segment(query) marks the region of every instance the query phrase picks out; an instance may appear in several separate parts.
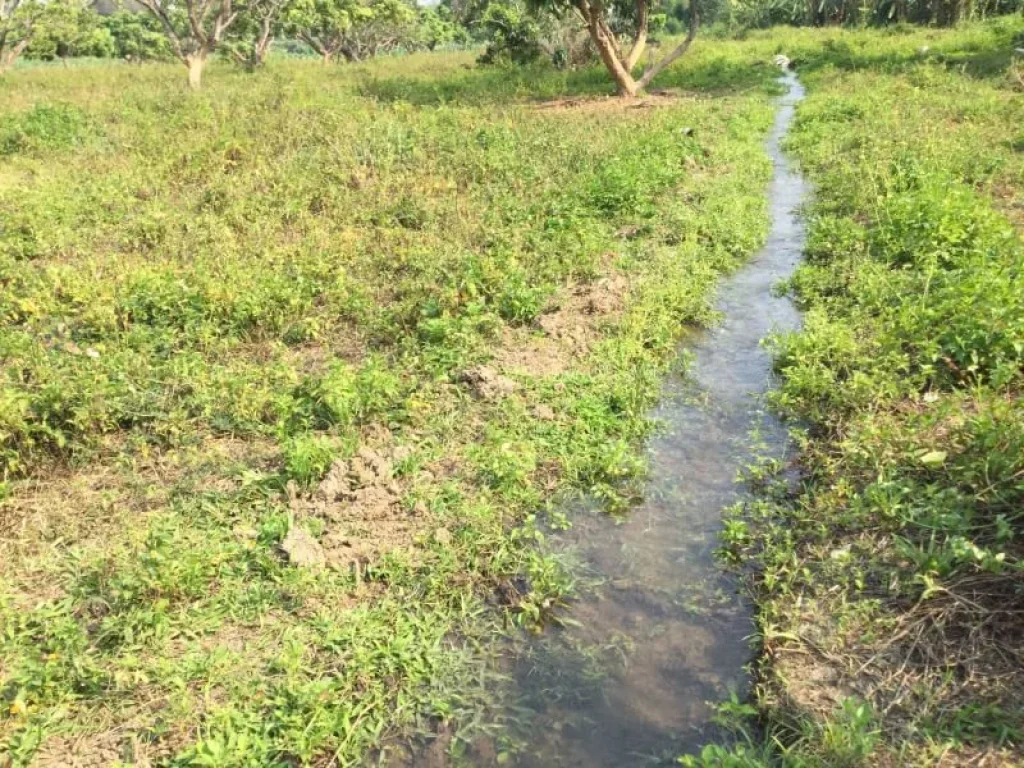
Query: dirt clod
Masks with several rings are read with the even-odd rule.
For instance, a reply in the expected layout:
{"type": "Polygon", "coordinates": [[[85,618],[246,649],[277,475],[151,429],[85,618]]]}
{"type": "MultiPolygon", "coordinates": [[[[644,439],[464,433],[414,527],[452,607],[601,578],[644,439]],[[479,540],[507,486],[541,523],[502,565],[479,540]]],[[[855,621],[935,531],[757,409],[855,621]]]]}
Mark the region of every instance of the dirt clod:
{"type": "Polygon", "coordinates": [[[590,283],[580,284],[556,297],[536,320],[536,329],[512,328],[506,330],[505,337],[495,355],[495,365],[498,370],[544,377],[558,375],[568,370],[574,360],[587,353],[599,338],[604,323],[620,315],[624,309],[630,286],[628,278],[620,273],[590,283]]]}
{"type": "Polygon", "coordinates": [[[441,527],[434,531],[434,540],[442,546],[447,547],[451,545],[453,538],[451,533],[447,528],[441,527]]]}
{"type": "Polygon", "coordinates": [[[538,404],[533,409],[533,414],[538,420],[550,421],[555,419],[555,412],[551,407],[545,404],[538,404]]]}
{"type": "Polygon", "coordinates": [[[405,549],[410,550],[417,536],[427,524],[430,510],[422,501],[410,508],[402,499],[404,488],[394,477],[394,462],[408,457],[411,452],[405,448],[387,445],[379,447],[363,446],[353,458],[337,460],[313,493],[291,497],[288,503],[296,517],[314,517],[322,521],[325,530],[321,539],[327,564],[334,567],[360,566],[371,562],[390,552],[405,549]]]}
{"type": "Polygon", "coordinates": [[[482,400],[490,402],[499,400],[513,393],[516,388],[516,383],[499,374],[491,368],[486,366],[479,366],[463,371],[460,377],[461,381],[468,384],[474,396],[482,400]]]}
{"type": "Polygon", "coordinates": [[[290,563],[298,567],[309,567],[313,568],[321,566],[325,563],[326,559],[323,547],[310,533],[300,527],[292,526],[285,538],[281,543],[281,548],[287,556],[290,563]]]}
{"type": "Polygon", "coordinates": [[[416,763],[424,768],[444,768],[450,765],[449,751],[454,737],[454,732],[450,725],[444,724],[439,728],[435,737],[423,751],[416,763]]]}

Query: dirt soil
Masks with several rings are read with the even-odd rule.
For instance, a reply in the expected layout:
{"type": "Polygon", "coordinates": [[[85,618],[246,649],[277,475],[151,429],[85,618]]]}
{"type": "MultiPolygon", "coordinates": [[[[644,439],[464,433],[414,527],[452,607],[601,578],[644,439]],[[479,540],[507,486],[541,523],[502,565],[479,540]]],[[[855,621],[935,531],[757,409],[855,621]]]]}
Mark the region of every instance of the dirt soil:
{"type": "Polygon", "coordinates": [[[630,288],[629,279],[620,273],[593,282],[578,285],[556,297],[532,327],[507,328],[494,356],[495,367],[501,372],[542,377],[559,375],[569,369],[573,362],[588,352],[599,337],[602,325],[622,314],[630,288]]]}
{"type": "Polygon", "coordinates": [[[393,463],[408,455],[408,450],[401,447],[387,446],[375,447],[363,446],[353,458],[337,460],[312,494],[302,495],[291,485],[289,503],[298,527],[304,519],[315,518],[322,522],[324,532],[317,546],[322,547],[322,555],[314,554],[314,561],[320,556],[328,566],[339,568],[364,565],[398,549],[411,549],[416,538],[430,524],[430,515],[422,501],[410,507],[403,502],[404,486],[394,478],[393,463]]]}

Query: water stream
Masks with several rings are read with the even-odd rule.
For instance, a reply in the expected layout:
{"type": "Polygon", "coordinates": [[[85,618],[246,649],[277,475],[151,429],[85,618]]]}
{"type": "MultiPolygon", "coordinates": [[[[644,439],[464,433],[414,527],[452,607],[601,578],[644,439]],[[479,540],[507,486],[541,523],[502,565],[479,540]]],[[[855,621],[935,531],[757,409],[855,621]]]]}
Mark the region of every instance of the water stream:
{"type": "Polygon", "coordinates": [[[707,737],[710,704],[748,686],[744,667],[751,659],[752,609],[738,596],[734,582],[714,560],[723,508],[742,500],[746,492],[736,476],[757,455],[782,455],[786,449],[786,428],[763,407],[763,395],[773,384],[771,358],[760,342],[771,331],[797,328],[799,316],[788,299],[773,294],[773,286],[794,271],[806,240],[798,210],[808,190],[801,176],[791,169],[780,148],[804,92],[795,75],[783,74],[788,93],[783,96],[766,146],[775,168],[769,191],[771,227],[767,242],[751,261],[723,282],[717,303],[723,322],[685,345],[693,357],[684,381],[670,381],[654,417],[666,427],[648,445],[651,472],[642,502],[621,522],[600,514],[579,514],[562,541],[601,582],[591,595],[572,605],[565,628],[548,631],[528,644],[515,663],[514,681],[519,717],[527,726],[515,764],[527,768],[619,768],[657,763],[698,747],[707,737]]]}

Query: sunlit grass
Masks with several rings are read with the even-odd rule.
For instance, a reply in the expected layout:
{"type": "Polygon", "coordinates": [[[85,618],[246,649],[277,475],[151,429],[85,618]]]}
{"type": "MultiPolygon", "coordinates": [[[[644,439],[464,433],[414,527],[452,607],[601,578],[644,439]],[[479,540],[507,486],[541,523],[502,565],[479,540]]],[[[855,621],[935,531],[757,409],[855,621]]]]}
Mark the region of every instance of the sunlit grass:
{"type": "Polygon", "coordinates": [[[277,60],[255,77],[214,65],[200,94],[187,94],[176,66],[29,67],[13,74],[0,97],[0,275],[0,454],[4,487],[0,748],[18,765],[77,754],[202,765],[265,765],[279,762],[356,764],[378,750],[449,722],[459,728],[455,752],[478,732],[492,685],[488,652],[503,630],[538,622],[571,587],[567,573],[538,546],[544,535],[532,515],[569,492],[597,487],[610,503],[642,466],[636,457],[660,379],[684,325],[711,321],[710,295],[718,275],[742,262],[763,236],[767,163],[759,144],[771,118],[769,70],[730,69],[719,78],[699,59],[674,75],[681,86],[717,85],[714,99],[694,92],[638,109],[617,102],[537,106],[537,100],[604,93],[600,72],[476,70],[468,53],[387,59],[359,68],[277,60]],[[504,398],[479,397],[466,374],[515,344],[544,336],[537,319],[581,286],[600,286],[605,277],[624,287],[616,311],[568,320],[586,330],[586,342],[553,347],[569,355],[554,372],[511,371],[504,398]],[[367,496],[327,515],[310,496],[334,461],[353,468],[367,449],[391,457],[389,476],[367,496]],[[321,570],[293,567],[278,547],[293,525],[324,541],[333,559],[321,570]],[[516,599],[497,598],[512,578],[526,587],[516,599]]]}

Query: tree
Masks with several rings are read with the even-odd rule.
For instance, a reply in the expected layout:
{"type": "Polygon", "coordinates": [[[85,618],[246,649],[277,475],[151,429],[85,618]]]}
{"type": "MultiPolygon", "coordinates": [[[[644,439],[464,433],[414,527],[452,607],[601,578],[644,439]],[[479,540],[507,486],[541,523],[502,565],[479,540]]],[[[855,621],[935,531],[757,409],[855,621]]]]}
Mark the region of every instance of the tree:
{"type": "Polygon", "coordinates": [[[663,27],[666,20],[665,13],[652,13],[652,0],[527,0],[531,14],[525,14],[522,5],[514,1],[493,2],[482,8],[477,2],[461,5],[463,17],[487,33],[489,44],[482,61],[486,62],[505,55],[516,61],[534,58],[542,52],[551,55],[556,64],[570,67],[582,62],[595,50],[614,79],[619,95],[635,96],[646,88],[668,66],[688,51],[696,36],[701,21],[697,1],[708,5],[716,0],[689,0],[685,15],[688,19],[688,29],[685,39],[659,61],[651,60],[643,74],[636,78],[634,71],[646,51],[649,31],[663,27]],[[572,30],[580,28],[580,20],[590,45],[583,45],[572,30]],[[630,41],[624,49],[620,44],[621,38],[630,41]]]}
{"type": "Polygon", "coordinates": [[[110,56],[114,51],[114,43],[100,16],[83,5],[80,0],[63,0],[59,2],[46,2],[45,8],[35,24],[31,41],[24,54],[26,58],[49,60],[74,56],[110,56]]]}
{"type": "Polygon", "coordinates": [[[188,84],[194,91],[200,87],[203,70],[209,57],[221,43],[226,32],[238,17],[240,9],[234,7],[231,0],[137,0],[140,4],[158,19],[169,41],[174,55],[185,64],[188,70],[188,84]]]}
{"type": "Polygon", "coordinates": [[[231,57],[249,71],[254,71],[263,65],[266,56],[274,39],[279,32],[281,24],[280,16],[288,0],[256,0],[243,9],[234,27],[227,47],[231,57]]]}
{"type": "Polygon", "coordinates": [[[145,60],[161,60],[174,58],[174,53],[160,23],[153,15],[124,11],[120,11],[105,18],[103,23],[114,40],[115,55],[121,58],[137,62],[145,60]]]}
{"type": "Polygon", "coordinates": [[[431,50],[444,45],[467,42],[469,37],[466,29],[455,20],[450,9],[444,6],[421,7],[418,12],[418,28],[416,34],[416,40],[417,46],[431,50]]]}
{"type": "Polygon", "coordinates": [[[546,56],[556,67],[569,69],[592,63],[596,58],[596,52],[586,30],[582,29],[573,16],[566,14],[557,14],[543,8],[528,9],[520,2],[491,2],[476,22],[476,26],[484,31],[488,42],[486,49],[478,61],[484,65],[506,60],[523,65],[546,56]]]}
{"type": "Polygon", "coordinates": [[[0,0],[0,74],[4,74],[28,47],[47,13],[47,6],[37,0],[0,0]]]}
{"type": "Polygon", "coordinates": [[[347,61],[359,61],[399,47],[414,39],[414,29],[417,16],[414,7],[404,0],[296,0],[288,13],[289,27],[297,37],[306,43],[328,63],[340,53],[347,61]]]}
{"type": "Polygon", "coordinates": [[[607,4],[602,0],[568,0],[572,5],[573,10],[580,16],[603,62],[615,81],[619,94],[626,96],[635,96],[648,87],[655,78],[668,66],[686,53],[695,39],[699,26],[699,15],[696,0],[690,2],[688,32],[684,40],[658,61],[652,62],[639,78],[634,78],[633,71],[646,49],[647,37],[651,19],[648,0],[636,0],[633,9],[633,39],[627,51],[621,50],[613,26],[616,15],[623,16],[628,6],[616,6],[607,4]]]}

